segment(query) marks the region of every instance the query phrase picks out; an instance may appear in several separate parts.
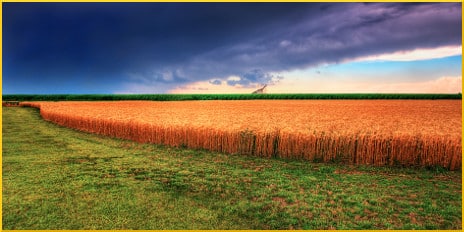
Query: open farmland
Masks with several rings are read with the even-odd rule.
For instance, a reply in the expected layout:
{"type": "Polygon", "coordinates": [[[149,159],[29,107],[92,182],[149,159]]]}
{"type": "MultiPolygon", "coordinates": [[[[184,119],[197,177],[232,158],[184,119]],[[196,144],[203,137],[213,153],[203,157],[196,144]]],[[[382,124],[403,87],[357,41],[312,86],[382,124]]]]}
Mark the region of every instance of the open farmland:
{"type": "Polygon", "coordinates": [[[262,157],[273,157],[353,164],[418,166],[430,167],[439,166],[453,170],[461,168],[461,100],[291,100],[267,100],[239,101],[192,101],[170,102],[134,101],[106,102],[40,102],[22,103],[22,105],[40,107],[42,117],[46,120],[65,126],[83,131],[143,142],[198,149],[204,149],[232,154],[236,153],[262,157]]]}
{"type": "Polygon", "coordinates": [[[300,160],[268,159],[243,155],[227,155],[222,153],[176,148],[140,143],[80,132],[43,121],[37,109],[14,107],[3,107],[2,190],[2,230],[99,229],[113,230],[122,229],[322,229],[453,229],[462,230],[462,179],[460,171],[446,171],[440,168],[429,169],[419,168],[379,167],[360,165],[312,163],[300,160]]]}

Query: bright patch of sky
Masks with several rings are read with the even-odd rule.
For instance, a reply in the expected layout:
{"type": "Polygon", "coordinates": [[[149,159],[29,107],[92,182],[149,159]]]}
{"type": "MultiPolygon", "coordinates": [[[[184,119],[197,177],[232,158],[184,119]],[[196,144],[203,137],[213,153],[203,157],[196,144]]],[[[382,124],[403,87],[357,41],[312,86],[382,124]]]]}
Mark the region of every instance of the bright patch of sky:
{"type": "MultiPolygon", "coordinates": [[[[455,93],[462,92],[462,77],[461,73],[462,55],[456,55],[456,48],[460,52],[461,47],[457,47],[447,54],[441,54],[439,59],[432,55],[427,56],[424,52],[419,60],[396,61],[398,60],[407,60],[400,56],[396,56],[394,61],[387,60],[367,59],[336,64],[328,64],[315,67],[284,72],[273,73],[283,77],[274,84],[267,87],[266,92],[271,93],[382,93],[455,93]]],[[[229,86],[223,81],[220,85],[215,85],[210,82],[198,82],[173,89],[171,93],[218,93],[222,92],[233,93],[248,93],[260,87],[259,84],[251,87],[237,86],[229,86]]],[[[227,78],[236,80],[241,78],[235,76],[227,78]]],[[[403,53],[408,57],[408,53],[403,53]]]]}

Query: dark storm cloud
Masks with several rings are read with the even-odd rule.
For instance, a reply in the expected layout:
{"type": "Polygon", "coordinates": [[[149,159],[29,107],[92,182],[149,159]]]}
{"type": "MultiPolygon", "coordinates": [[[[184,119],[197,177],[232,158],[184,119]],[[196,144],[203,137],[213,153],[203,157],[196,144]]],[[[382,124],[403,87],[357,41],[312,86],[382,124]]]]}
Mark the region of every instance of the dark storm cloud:
{"type": "Polygon", "coordinates": [[[268,30],[260,36],[251,38],[245,41],[199,55],[191,61],[191,66],[186,68],[193,74],[200,73],[199,66],[211,73],[220,73],[224,76],[232,74],[245,73],[253,69],[260,69],[266,72],[288,70],[313,66],[325,63],[336,63],[364,56],[393,52],[401,50],[411,50],[419,48],[431,48],[448,45],[459,45],[461,41],[461,13],[459,4],[428,4],[424,5],[414,4],[337,4],[318,15],[308,15],[305,19],[274,30],[268,30]]]}
{"type": "Polygon", "coordinates": [[[62,84],[62,89],[83,88],[82,92],[90,91],[111,92],[121,84],[126,82],[153,85],[157,83],[174,86],[178,84],[211,79],[218,80],[233,75],[241,77],[239,83],[233,81],[229,84],[249,85],[276,82],[279,78],[268,73],[314,66],[325,63],[335,63],[364,56],[406,50],[461,44],[461,3],[438,3],[428,4],[406,3],[249,3],[3,3],[3,68],[4,93],[17,87],[16,83],[38,80],[45,86],[55,83],[62,84]],[[73,78],[65,83],[62,78],[73,78]],[[88,89],[89,83],[94,89],[88,89]]]}

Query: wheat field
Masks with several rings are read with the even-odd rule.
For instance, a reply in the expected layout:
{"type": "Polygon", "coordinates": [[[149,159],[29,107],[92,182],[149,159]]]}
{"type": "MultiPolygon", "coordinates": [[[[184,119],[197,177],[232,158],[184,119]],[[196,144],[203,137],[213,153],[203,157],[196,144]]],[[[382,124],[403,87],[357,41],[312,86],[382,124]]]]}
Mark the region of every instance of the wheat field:
{"type": "Polygon", "coordinates": [[[42,116],[45,120],[82,131],[147,143],[163,144],[170,146],[212,150],[232,154],[243,154],[255,156],[300,159],[318,162],[340,162],[350,164],[418,166],[439,166],[453,170],[460,169],[462,157],[461,135],[462,121],[461,101],[457,100],[246,100],[226,101],[178,101],[174,102],[134,101],[24,102],[20,105],[39,108],[42,116]]]}

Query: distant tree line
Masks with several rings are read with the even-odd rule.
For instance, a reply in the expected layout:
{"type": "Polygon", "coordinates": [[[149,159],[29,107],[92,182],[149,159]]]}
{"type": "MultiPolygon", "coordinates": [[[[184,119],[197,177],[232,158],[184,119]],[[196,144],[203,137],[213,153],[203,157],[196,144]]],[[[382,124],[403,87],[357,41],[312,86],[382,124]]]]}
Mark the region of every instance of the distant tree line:
{"type": "Polygon", "coordinates": [[[2,101],[108,101],[131,100],[171,101],[200,100],[244,100],[267,99],[462,99],[462,93],[452,94],[401,94],[371,93],[357,93],[313,94],[308,94],[303,94],[44,94],[7,94],[2,96],[2,101]]]}

